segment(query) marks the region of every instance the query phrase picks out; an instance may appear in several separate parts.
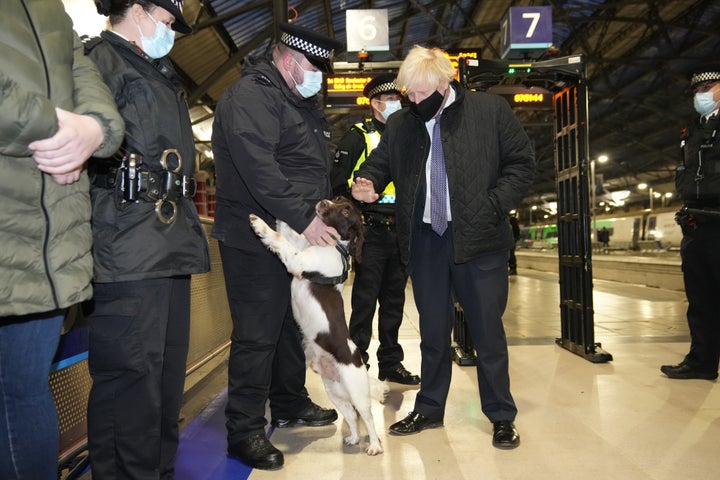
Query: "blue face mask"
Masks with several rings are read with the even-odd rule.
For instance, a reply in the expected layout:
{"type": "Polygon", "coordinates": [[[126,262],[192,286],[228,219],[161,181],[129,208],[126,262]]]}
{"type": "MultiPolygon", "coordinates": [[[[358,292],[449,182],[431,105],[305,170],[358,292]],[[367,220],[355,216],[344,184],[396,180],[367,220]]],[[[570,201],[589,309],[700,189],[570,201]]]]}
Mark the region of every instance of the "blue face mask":
{"type": "Polygon", "coordinates": [[[713,112],[718,106],[718,102],[714,101],[714,93],[710,91],[706,92],[699,92],[695,94],[694,99],[694,108],[701,116],[705,116],[713,112]]]}
{"type": "MultiPolygon", "coordinates": [[[[318,71],[306,70],[303,69],[304,75],[302,83],[298,84],[292,75],[290,75],[294,82],[297,90],[304,98],[309,98],[317,94],[321,90],[323,77],[322,76],[322,72],[318,71]]],[[[294,57],[292,57],[296,64],[302,69],[300,65],[294,57]]]]}
{"type": "Polygon", "coordinates": [[[400,100],[390,100],[383,102],[385,105],[385,110],[381,112],[382,117],[387,121],[388,117],[392,114],[398,111],[402,108],[400,100]]]}
{"type": "Polygon", "coordinates": [[[160,58],[166,56],[170,51],[174,44],[174,38],[175,32],[167,27],[164,23],[156,21],[150,14],[146,12],[148,16],[152,19],[156,26],[154,34],[149,37],[143,36],[142,31],[138,24],[138,29],[140,32],[142,47],[143,51],[150,57],[154,59],[160,58]]]}

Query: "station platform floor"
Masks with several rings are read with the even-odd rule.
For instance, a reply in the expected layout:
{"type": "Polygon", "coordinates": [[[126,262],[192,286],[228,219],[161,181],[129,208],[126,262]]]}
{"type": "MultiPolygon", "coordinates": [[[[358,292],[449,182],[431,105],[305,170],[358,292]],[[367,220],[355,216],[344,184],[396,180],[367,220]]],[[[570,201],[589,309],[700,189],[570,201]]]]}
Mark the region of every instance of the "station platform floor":
{"type": "MultiPolygon", "coordinates": [[[[357,480],[385,479],[440,480],[476,480],[612,478],[637,480],[716,479],[720,468],[720,385],[706,380],[669,380],[659,370],[660,365],[680,362],[690,345],[685,315],[687,304],[683,292],[601,280],[594,280],[595,339],[614,359],[606,363],[592,363],[556,345],[555,340],[560,334],[558,275],[521,268],[517,276],[510,277],[510,294],[504,321],[509,344],[511,387],[519,412],[515,423],[521,435],[521,446],[509,451],[495,449],[491,443],[492,426],[481,412],[474,367],[453,364],[453,377],[443,427],[404,437],[390,436],[386,428],[412,410],[417,388],[390,383],[391,391],[385,404],[374,403],[373,415],[385,452],[375,457],[365,455],[366,435],[358,446],[344,446],[341,438],[349,432],[340,419],[330,426],[270,430],[271,442],[285,454],[285,467],[276,471],[252,470],[227,455],[223,412],[226,396],[226,358],[203,374],[203,379],[186,391],[176,480],[268,479],[357,480]]],[[[405,353],[405,366],[414,373],[420,373],[419,332],[412,291],[408,285],[405,315],[400,337],[405,353]]],[[[308,370],[307,387],[313,400],[324,407],[332,406],[316,373],[308,370]]],[[[351,287],[344,288],[348,314],[351,287]]],[[[378,374],[374,364],[370,375],[378,374]]]]}

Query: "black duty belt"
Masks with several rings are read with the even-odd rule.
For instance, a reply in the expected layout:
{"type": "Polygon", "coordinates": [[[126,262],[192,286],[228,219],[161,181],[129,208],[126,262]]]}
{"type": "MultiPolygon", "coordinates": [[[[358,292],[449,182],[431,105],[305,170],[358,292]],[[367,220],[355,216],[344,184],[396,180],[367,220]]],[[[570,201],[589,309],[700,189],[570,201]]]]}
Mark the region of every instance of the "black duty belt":
{"type": "Polygon", "coordinates": [[[168,149],[163,152],[160,161],[163,170],[159,171],[148,170],[140,154],[127,154],[123,157],[120,167],[112,167],[103,173],[95,173],[91,176],[93,185],[103,188],[116,189],[121,194],[123,202],[130,202],[145,201],[155,203],[155,210],[159,220],[167,224],[173,223],[177,215],[176,200],[180,197],[192,198],[196,192],[196,180],[191,176],[181,175],[182,159],[177,149],[168,149]]]}
{"type": "Polygon", "coordinates": [[[363,224],[370,226],[378,226],[391,227],[395,225],[395,215],[389,215],[381,214],[370,212],[363,212],[363,224]]]}
{"type": "Polygon", "coordinates": [[[694,229],[697,225],[708,224],[720,224],[720,207],[701,207],[697,204],[685,204],[675,215],[675,221],[682,227],[694,229]]]}

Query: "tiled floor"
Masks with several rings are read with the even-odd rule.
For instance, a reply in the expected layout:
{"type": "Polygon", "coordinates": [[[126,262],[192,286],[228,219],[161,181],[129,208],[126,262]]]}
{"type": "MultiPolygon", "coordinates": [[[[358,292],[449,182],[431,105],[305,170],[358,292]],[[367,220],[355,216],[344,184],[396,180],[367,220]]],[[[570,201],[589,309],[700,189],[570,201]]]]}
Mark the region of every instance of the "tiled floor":
{"type": "MultiPolygon", "coordinates": [[[[520,269],[519,275],[510,279],[510,299],[504,320],[509,341],[512,389],[519,411],[516,423],[522,438],[521,446],[509,452],[491,447],[491,426],[480,410],[474,367],[453,366],[453,380],[443,427],[407,437],[389,436],[386,427],[412,410],[416,389],[394,384],[386,404],[375,404],[373,414],[386,453],[372,458],[364,454],[362,446],[348,447],[341,444],[348,427],[339,421],[329,427],[274,430],[271,441],[285,453],[285,466],[277,472],[251,471],[250,480],[276,479],[349,480],[394,479],[531,479],[536,480],[594,478],[645,480],[703,479],[717,478],[720,470],[720,387],[714,382],[697,380],[681,381],[667,379],[658,371],[661,364],[679,362],[686,352],[689,338],[684,316],[686,305],[684,293],[595,280],[594,291],[596,341],[615,358],[609,363],[594,364],[554,344],[560,334],[558,282],[555,274],[520,269]]],[[[417,315],[409,287],[406,316],[401,332],[408,370],[419,373],[420,363],[417,315]]],[[[188,458],[179,458],[178,480],[194,479],[245,478],[245,473],[234,473],[242,464],[217,452],[214,465],[208,465],[207,477],[185,468],[188,458]]],[[[307,385],[313,399],[324,406],[331,406],[318,376],[309,371],[307,385]]],[[[220,407],[213,433],[223,449],[222,394],[216,400],[220,407]]],[[[195,448],[186,442],[182,448],[195,448]]]]}

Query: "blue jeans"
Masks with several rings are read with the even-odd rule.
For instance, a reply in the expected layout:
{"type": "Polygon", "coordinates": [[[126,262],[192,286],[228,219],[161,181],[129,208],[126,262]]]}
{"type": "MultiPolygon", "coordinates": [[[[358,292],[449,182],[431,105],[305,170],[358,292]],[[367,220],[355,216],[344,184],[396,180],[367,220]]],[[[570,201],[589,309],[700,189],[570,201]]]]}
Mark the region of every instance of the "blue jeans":
{"type": "Polygon", "coordinates": [[[58,310],[41,314],[5,317],[0,318],[0,479],[53,479],[57,477],[59,442],[57,411],[48,381],[51,363],[59,342],[65,311],[58,310]]]}

